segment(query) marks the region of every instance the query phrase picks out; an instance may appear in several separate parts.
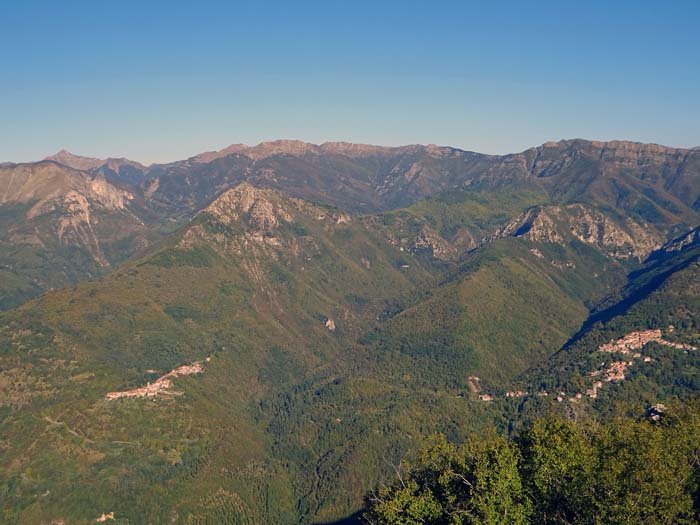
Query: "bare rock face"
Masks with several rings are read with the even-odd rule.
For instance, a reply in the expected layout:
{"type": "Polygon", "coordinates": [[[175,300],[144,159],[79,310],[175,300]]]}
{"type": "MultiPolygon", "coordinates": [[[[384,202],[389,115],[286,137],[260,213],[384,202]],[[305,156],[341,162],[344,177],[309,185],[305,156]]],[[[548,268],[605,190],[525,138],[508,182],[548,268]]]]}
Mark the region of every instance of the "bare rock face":
{"type": "Polygon", "coordinates": [[[229,254],[276,259],[283,254],[298,256],[304,248],[309,249],[315,241],[304,234],[309,223],[314,223],[327,230],[352,221],[351,216],[341,213],[335,213],[328,210],[282,194],[275,190],[260,188],[244,182],[223,194],[197,215],[204,220],[196,222],[186,231],[179,245],[186,248],[199,242],[205,242],[229,254]]]}
{"type": "Polygon", "coordinates": [[[675,252],[683,250],[686,247],[691,245],[700,243],[700,227],[697,227],[663,245],[662,250],[668,252],[675,252]]]}
{"type": "Polygon", "coordinates": [[[5,188],[0,194],[0,204],[22,204],[30,206],[24,216],[24,221],[11,228],[17,230],[13,234],[14,239],[28,238],[21,233],[41,218],[42,225],[35,228],[30,244],[42,244],[50,242],[50,237],[55,236],[60,244],[66,246],[76,245],[85,247],[96,263],[101,266],[110,266],[101,246],[102,236],[96,232],[96,227],[105,216],[119,217],[127,233],[144,225],[128,208],[134,197],[133,193],[109,183],[103,176],[94,176],[54,162],[39,162],[41,163],[14,165],[0,168],[0,181],[5,188]]]}
{"type": "Polygon", "coordinates": [[[614,218],[602,212],[580,204],[572,204],[565,206],[556,206],[536,207],[525,212],[511,221],[498,231],[495,237],[504,237],[508,236],[521,237],[532,242],[562,244],[573,238],[597,247],[612,257],[620,259],[635,258],[642,260],[662,244],[663,237],[649,225],[639,223],[629,218],[614,218]]]}
{"type": "Polygon", "coordinates": [[[245,182],[225,192],[201,212],[224,226],[235,226],[250,241],[276,245],[283,243],[294,243],[299,237],[298,233],[304,230],[303,226],[298,225],[298,232],[294,233],[282,227],[296,224],[301,219],[316,223],[325,229],[330,229],[353,222],[352,217],[348,214],[322,207],[282,194],[276,190],[257,187],[245,182]]]}
{"type": "Polygon", "coordinates": [[[429,251],[435,258],[444,261],[456,261],[468,251],[476,247],[477,243],[473,236],[466,228],[460,229],[454,237],[450,240],[444,238],[434,229],[429,226],[424,224],[413,240],[411,245],[406,247],[412,252],[424,250],[429,251]]]}
{"type": "Polygon", "coordinates": [[[525,212],[508,223],[496,233],[496,237],[505,237],[510,236],[517,237],[521,237],[533,242],[539,242],[555,244],[563,244],[564,240],[553,217],[557,215],[559,211],[557,207],[546,211],[542,208],[534,208],[525,212]]]}
{"type": "Polygon", "coordinates": [[[677,149],[655,144],[646,144],[627,141],[612,141],[606,142],[575,139],[555,142],[548,142],[523,154],[533,158],[530,169],[531,174],[538,177],[546,177],[560,173],[570,167],[577,161],[585,159],[599,162],[598,172],[607,172],[612,170],[631,169],[639,172],[651,168],[662,167],[668,164],[673,164],[683,160],[690,150],[677,149]]]}
{"type": "Polygon", "coordinates": [[[238,256],[246,254],[250,256],[264,256],[273,259],[279,257],[275,249],[285,246],[293,252],[297,252],[296,240],[280,234],[281,225],[294,223],[291,200],[284,201],[274,190],[257,188],[247,183],[242,183],[223,194],[198,214],[204,221],[196,222],[185,233],[178,245],[184,249],[200,243],[209,244],[224,252],[238,256]]]}
{"type": "Polygon", "coordinates": [[[228,225],[235,221],[239,221],[245,219],[254,232],[268,234],[272,234],[281,221],[289,223],[293,222],[292,216],[281,204],[275,193],[270,190],[260,189],[246,183],[243,183],[226,192],[209,206],[205,210],[224,224],[228,225]]]}
{"type": "MultiPolygon", "coordinates": [[[[450,238],[445,238],[434,228],[424,223],[420,225],[417,232],[413,229],[413,225],[401,221],[392,227],[381,229],[390,244],[396,246],[402,251],[413,253],[426,253],[435,258],[444,261],[457,261],[470,250],[475,248],[478,244],[471,232],[466,228],[461,228],[450,238]]],[[[369,220],[368,225],[374,227],[369,220]]]]}
{"type": "Polygon", "coordinates": [[[632,257],[642,260],[662,244],[662,237],[648,225],[639,224],[628,217],[619,222],[600,212],[592,210],[579,204],[567,206],[566,210],[570,217],[569,221],[571,233],[580,240],[603,249],[610,255],[616,258],[625,258],[632,257]]]}
{"type": "Polygon", "coordinates": [[[110,266],[101,248],[99,240],[95,234],[91,218],[90,209],[90,204],[85,196],[77,192],[69,192],[65,197],[62,204],[64,205],[64,215],[59,219],[58,228],[58,237],[61,242],[65,242],[69,236],[74,237],[74,241],[81,244],[87,248],[93,258],[102,266],[110,266]]]}
{"type": "MultiPolygon", "coordinates": [[[[124,209],[127,203],[134,198],[133,193],[110,184],[101,176],[94,177],[89,174],[51,162],[13,165],[0,168],[0,181],[3,189],[0,193],[0,204],[11,203],[33,203],[33,210],[42,210],[50,203],[62,200],[69,192],[78,192],[92,202],[109,209],[124,209]]],[[[32,217],[41,212],[34,211],[32,217]]]]}
{"type": "Polygon", "coordinates": [[[429,250],[435,258],[442,260],[452,260],[456,258],[458,254],[457,248],[448,242],[435,231],[427,225],[423,225],[419,233],[413,241],[412,251],[429,250]]]}
{"type": "Polygon", "coordinates": [[[601,150],[601,160],[616,164],[620,166],[631,168],[638,168],[646,164],[659,164],[667,162],[668,158],[682,158],[684,151],[656,144],[643,144],[626,141],[611,141],[598,146],[601,150]]]}

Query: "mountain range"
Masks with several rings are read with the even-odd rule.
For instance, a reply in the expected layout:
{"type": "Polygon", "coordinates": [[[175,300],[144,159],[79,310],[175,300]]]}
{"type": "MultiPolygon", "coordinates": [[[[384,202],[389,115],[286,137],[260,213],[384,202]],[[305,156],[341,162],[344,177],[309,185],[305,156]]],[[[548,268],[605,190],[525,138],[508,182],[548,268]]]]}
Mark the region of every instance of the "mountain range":
{"type": "Polygon", "coordinates": [[[237,145],[170,164],[145,166],[125,159],[99,159],[83,157],[62,151],[38,163],[2,165],[0,177],[5,189],[2,196],[3,256],[0,264],[6,275],[2,305],[13,306],[42,291],[78,281],[81,275],[94,275],[127,258],[178,227],[228,189],[242,182],[279,190],[291,196],[335,206],[350,213],[373,214],[404,208],[427,198],[451,191],[491,194],[504,190],[529,196],[531,204],[584,204],[615,217],[618,226],[630,220],[621,231],[643,233],[646,252],[670,231],[676,235],[695,224],[699,194],[700,154],[695,150],[683,150],[624,142],[603,143],[574,140],[547,144],[513,155],[491,156],[438,146],[411,146],[391,148],[330,142],[319,146],[296,141],[275,141],[252,147],[237,145]],[[37,270],[37,264],[48,271],[37,270]]]}
{"type": "Polygon", "coordinates": [[[549,143],[516,154],[496,156],[431,145],[384,147],[343,143],[268,142],[254,146],[234,145],[177,162],[147,166],[122,158],[94,159],[63,151],[34,163],[0,165],[0,492],[2,520],[9,523],[91,523],[109,512],[125,523],[331,523],[359,510],[367,493],[395,475],[394,465],[434,431],[459,439],[469,431],[493,427],[508,433],[536,415],[552,412],[599,417],[645,409],[647,404],[694,395],[700,387],[697,271],[700,267],[700,151],[628,142],[597,142],[576,139],[549,143]],[[656,329],[638,357],[613,358],[605,343],[656,329]]]}

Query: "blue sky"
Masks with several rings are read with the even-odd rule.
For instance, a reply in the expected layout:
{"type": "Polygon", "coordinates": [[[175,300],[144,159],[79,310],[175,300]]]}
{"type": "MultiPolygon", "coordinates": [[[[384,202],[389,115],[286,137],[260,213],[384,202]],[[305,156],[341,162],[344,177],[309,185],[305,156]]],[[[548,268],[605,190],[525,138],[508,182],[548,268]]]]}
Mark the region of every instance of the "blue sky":
{"type": "Polygon", "coordinates": [[[41,158],[62,148],[90,156],[124,156],[145,162],[169,161],[239,142],[251,144],[278,138],[295,138],[315,142],[338,140],[379,144],[434,143],[490,153],[508,153],[560,138],[625,139],[687,147],[700,145],[700,1],[689,1],[479,2],[355,1],[293,2],[63,1],[0,0],[0,161],[26,161],[41,158]]]}

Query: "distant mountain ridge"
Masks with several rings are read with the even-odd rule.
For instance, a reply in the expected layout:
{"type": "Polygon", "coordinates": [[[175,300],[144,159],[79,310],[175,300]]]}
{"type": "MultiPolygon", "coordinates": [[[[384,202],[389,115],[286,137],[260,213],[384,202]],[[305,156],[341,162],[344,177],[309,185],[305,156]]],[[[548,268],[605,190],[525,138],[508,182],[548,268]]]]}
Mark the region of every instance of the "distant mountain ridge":
{"type": "MultiPolygon", "coordinates": [[[[521,152],[498,155],[494,154],[485,154],[449,146],[415,144],[400,146],[389,146],[344,142],[327,142],[316,144],[298,140],[280,139],[260,143],[253,146],[242,144],[232,144],[220,150],[204,152],[183,160],[145,165],[139,162],[120,157],[111,157],[103,159],[78,155],[62,150],[45,158],[73,168],[88,171],[106,165],[113,167],[126,164],[145,170],[159,166],[169,166],[185,163],[200,163],[205,164],[232,155],[242,155],[252,159],[259,160],[278,155],[302,156],[307,155],[337,154],[352,157],[384,156],[420,152],[436,155],[464,155],[506,160],[518,156],[530,157],[533,151],[538,156],[544,151],[553,149],[580,148],[589,147],[600,151],[600,160],[620,160],[636,157],[669,154],[679,154],[700,150],[700,146],[693,148],[678,148],[650,143],[644,143],[620,140],[602,141],[579,139],[566,139],[544,143],[540,146],[529,148],[521,152]]],[[[9,162],[2,164],[14,164],[9,162]]]]}
{"type": "Polygon", "coordinates": [[[482,154],[446,147],[416,145],[399,147],[383,147],[340,143],[310,144],[298,141],[274,141],[251,147],[235,145],[218,152],[164,165],[154,165],[144,171],[140,187],[163,205],[176,207],[182,210],[203,205],[228,187],[244,180],[255,184],[277,188],[303,198],[320,200],[351,211],[368,213],[406,206],[418,200],[443,191],[468,188],[475,185],[493,188],[516,184],[541,187],[556,199],[573,199],[589,195],[597,200],[609,193],[608,203],[613,203],[633,192],[642,201],[644,193],[652,193],[671,203],[676,202],[679,209],[696,206],[700,193],[696,184],[700,167],[700,156],[696,151],[619,141],[606,143],[576,140],[545,144],[520,153],[500,156],[482,154]],[[610,186],[611,175],[618,181],[610,186]]]}
{"type": "MultiPolygon", "coordinates": [[[[691,151],[700,149],[700,146],[689,148],[667,146],[658,144],[621,140],[604,141],[576,138],[547,142],[520,152],[503,154],[485,154],[450,146],[441,146],[433,144],[411,144],[399,146],[389,146],[341,141],[330,141],[318,144],[292,139],[280,139],[262,142],[252,146],[240,143],[232,144],[221,149],[204,152],[190,157],[185,160],[206,163],[219,158],[234,154],[244,154],[251,157],[260,158],[277,154],[301,155],[312,152],[317,153],[341,153],[350,156],[363,156],[415,151],[423,149],[434,151],[456,151],[493,157],[506,157],[522,154],[528,151],[570,145],[587,143],[596,148],[613,151],[622,149],[631,150],[639,149],[649,152],[680,151],[691,151]]],[[[139,165],[145,167],[149,166],[173,164],[181,161],[154,163],[147,165],[128,159],[111,157],[103,159],[78,155],[63,149],[43,160],[51,160],[80,169],[88,169],[97,167],[110,161],[121,161],[139,165]]]]}
{"type": "Polygon", "coordinates": [[[207,162],[233,154],[242,154],[252,158],[259,159],[279,154],[285,154],[298,156],[311,153],[316,154],[329,153],[342,154],[353,157],[358,157],[374,155],[387,155],[405,152],[417,151],[424,149],[437,152],[441,150],[448,151],[463,151],[456,148],[427,145],[384,146],[343,142],[326,142],[319,144],[315,144],[297,140],[282,140],[263,142],[253,146],[242,144],[233,144],[221,150],[203,153],[195,156],[190,159],[200,162],[207,162]]]}
{"type": "MultiPolygon", "coordinates": [[[[63,150],[38,163],[6,164],[0,170],[0,180],[5,186],[0,206],[9,207],[28,202],[54,202],[57,195],[74,191],[86,198],[81,208],[95,211],[105,207],[98,195],[85,189],[98,183],[109,193],[130,195],[119,213],[133,223],[122,234],[110,233],[108,239],[101,239],[100,228],[85,230],[95,232],[74,237],[59,235],[54,246],[73,246],[87,250],[87,256],[93,259],[90,275],[110,261],[125,260],[148,241],[182,224],[225,192],[244,181],[256,187],[277,189],[291,196],[336,207],[348,213],[375,214],[409,206],[424,199],[451,192],[496,194],[507,191],[541,194],[540,204],[554,206],[580,205],[597,212],[595,223],[607,220],[608,231],[616,228],[619,246],[623,237],[645,231],[643,244],[633,249],[643,255],[676,235],[700,223],[700,151],[621,141],[600,142],[577,139],[549,143],[514,154],[497,156],[432,145],[412,145],[393,147],[333,142],[318,145],[294,140],[266,141],[255,146],[235,144],[216,152],[204,153],[182,161],[146,166],[127,159],[82,157],[63,150]],[[35,178],[31,192],[18,189],[17,182],[27,171],[46,170],[51,163],[53,172],[67,175],[35,178]],[[113,244],[115,251],[110,254],[103,253],[102,244],[113,244]],[[137,234],[139,242],[125,241],[137,234]]],[[[4,214],[7,231],[16,230],[25,216],[15,211],[4,214]]],[[[610,244],[605,232],[581,231],[579,236],[610,244]]],[[[63,212],[56,208],[51,229],[58,233],[63,212]]],[[[31,237],[14,235],[17,245],[25,244],[31,237]]],[[[46,286],[40,281],[30,287],[36,292],[46,286]]],[[[85,263],[71,264],[79,274],[85,263]]],[[[443,243],[430,232],[431,244],[443,243]]],[[[480,228],[478,235],[493,235],[480,228]]],[[[462,233],[472,238],[477,230],[462,233]]],[[[453,249],[442,244],[444,254],[453,249]]],[[[479,244],[473,238],[467,244],[479,244]]],[[[5,267],[16,268],[16,262],[5,267]]]]}

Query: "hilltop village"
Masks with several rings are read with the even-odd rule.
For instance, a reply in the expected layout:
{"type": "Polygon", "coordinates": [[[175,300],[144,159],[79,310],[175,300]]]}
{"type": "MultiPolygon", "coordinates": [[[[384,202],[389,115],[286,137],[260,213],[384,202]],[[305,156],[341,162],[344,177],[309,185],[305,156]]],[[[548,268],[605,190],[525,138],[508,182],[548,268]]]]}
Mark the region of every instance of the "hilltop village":
{"type": "MultiPolygon", "coordinates": [[[[135,397],[154,397],[164,393],[176,394],[170,390],[172,387],[172,378],[189,375],[198,374],[204,372],[204,365],[200,362],[195,362],[189,365],[183,365],[173,370],[142,387],[124,391],[114,391],[106,394],[106,400],[114,400],[122,398],[135,397]]],[[[210,357],[207,357],[206,362],[210,361],[210,357]]]]}
{"type": "MultiPolygon", "coordinates": [[[[640,352],[646,345],[653,343],[667,347],[685,351],[697,351],[697,347],[687,343],[678,343],[664,339],[660,329],[647,330],[631,332],[616,340],[612,340],[599,346],[596,351],[609,354],[620,354],[625,356],[629,359],[610,362],[607,368],[603,362],[600,368],[589,373],[589,377],[595,379],[590,388],[585,391],[585,396],[592,399],[597,398],[598,392],[607,383],[623,381],[626,377],[627,369],[635,364],[635,359],[641,359],[647,363],[654,361],[651,356],[645,356],[640,352]]],[[[530,394],[520,390],[505,392],[505,398],[521,398],[530,394]]],[[[475,393],[475,387],[480,390],[480,379],[475,376],[470,376],[468,382],[471,391],[475,393]]],[[[494,400],[494,396],[487,393],[478,393],[478,400],[489,402],[494,400]]],[[[573,402],[583,398],[584,394],[580,392],[571,395],[569,399],[573,402]]],[[[562,391],[558,393],[556,400],[561,403],[567,397],[567,393],[562,391]]],[[[545,391],[541,391],[536,394],[540,397],[545,397],[550,394],[545,391]]],[[[672,334],[676,328],[669,325],[667,331],[672,334]]]]}

